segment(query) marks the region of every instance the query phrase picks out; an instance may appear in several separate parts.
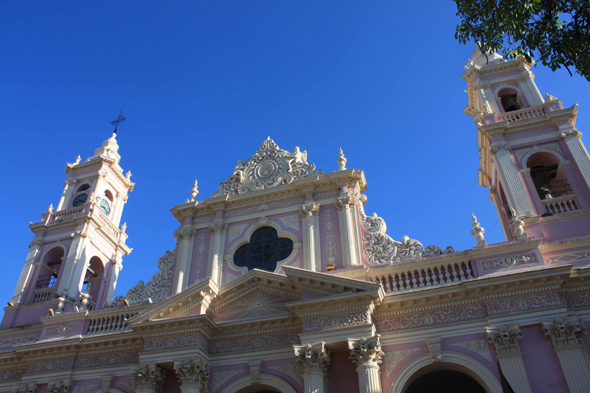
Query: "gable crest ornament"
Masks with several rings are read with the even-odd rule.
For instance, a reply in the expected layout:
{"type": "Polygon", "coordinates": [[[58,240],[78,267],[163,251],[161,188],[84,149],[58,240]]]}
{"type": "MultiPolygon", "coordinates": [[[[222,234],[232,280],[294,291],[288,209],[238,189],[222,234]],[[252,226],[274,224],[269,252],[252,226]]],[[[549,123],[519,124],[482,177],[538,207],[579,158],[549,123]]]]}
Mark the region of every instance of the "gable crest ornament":
{"type": "Polygon", "coordinates": [[[268,137],[262,144],[255,154],[244,163],[242,160],[238,160],[238,164],[234,167],[234,173],[218,186],[221,191],[213,193],[213,196],[241,194],[256,190],[271,188],[281,184],[288,184],[297,179],[324,174],[321,170],[316,171],[314,164],[307,162],[307,151],[301,152],[298,146],[293,153],[280,149],[274,141],[268,137]]]}

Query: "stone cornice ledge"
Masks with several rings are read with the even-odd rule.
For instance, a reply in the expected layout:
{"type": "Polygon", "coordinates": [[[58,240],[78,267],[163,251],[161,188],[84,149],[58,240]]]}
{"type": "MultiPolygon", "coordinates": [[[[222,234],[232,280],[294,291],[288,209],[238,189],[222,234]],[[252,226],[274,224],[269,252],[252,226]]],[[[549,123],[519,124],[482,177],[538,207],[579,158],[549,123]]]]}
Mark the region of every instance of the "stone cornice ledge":
{"type": "Polygon", "coordinates": [[[367,311],[372,312],[376,304],[379,304],[383,298],[381,291],[376,290],[351,293],[346,293],[324,297],[287,303],[285,304],[292,314],[301,318],[307,318],[317,316],[323,316],[348,313],[358,311],[367,311]]]}

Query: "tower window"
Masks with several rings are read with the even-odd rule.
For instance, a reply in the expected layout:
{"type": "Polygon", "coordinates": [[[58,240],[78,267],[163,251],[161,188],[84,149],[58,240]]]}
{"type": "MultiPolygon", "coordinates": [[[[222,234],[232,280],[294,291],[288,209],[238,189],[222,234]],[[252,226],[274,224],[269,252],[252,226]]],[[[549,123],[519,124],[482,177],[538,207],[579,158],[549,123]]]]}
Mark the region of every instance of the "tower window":
{"type": "Polygon", "coordinates": [[[35,289],[49,288],[55,286],[59,274],[62,262],[62,258],[64,255],[64,250],[60,247],[55,247],[48,252],[44,257],[43,266],[41,266],[41,270],[35,283],[35,289]]]}
{"type": "Polygon", "coordinates": [[[502,89],[498,94],[502,106],[505,113],[518,110],[522,108],[517,92],[513,89],[502,89]]]}
{"type": "Polygon", "coordinates": [[[530,174],[538,194],[541,200],[549,199],[573,194],[572,188],[557,157],[549,153],[544,152],[540,152],[532,155],[527,161],[527,165],[530,169],[530,174]]]}
{"type": "Polygon", "coordinates": [[[89,189],[90,187],[90,185],[88,184],[84,184],[80,186],[79,186],[77,190],[75,191],[78,193],[89,189]]]}

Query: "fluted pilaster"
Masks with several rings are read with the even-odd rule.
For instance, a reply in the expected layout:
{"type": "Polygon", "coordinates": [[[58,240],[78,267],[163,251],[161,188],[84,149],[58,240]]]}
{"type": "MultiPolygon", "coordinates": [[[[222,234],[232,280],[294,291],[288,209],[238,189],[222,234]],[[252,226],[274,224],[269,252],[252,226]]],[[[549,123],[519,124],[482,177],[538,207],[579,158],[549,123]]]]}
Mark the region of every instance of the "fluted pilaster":
{"type": "Polygon", "coordinates": [[[358,374],[360,393],[381,393],[380,366],[384,354],[381,349],[380,340],[380,336],[376,335],[367,339],[364,338],[352,340],[348,340],[348,347],[351,354],[350,358],[357,367],[356,370],[358,374]]]}
{"type": "Polygon", "coordinates": [[[545,332],[551,339],[554,345],[554,351],[557,355],[569,388],[571,393],[588,392],[590,385],[590,368],[584,353],[584,349],[582,335],[587,334],[582,322],[575,315],[567,318],[558,318],[552,321],[542,321],[543,328],[545,332]]]}
{"type": "Polygon", "coordinates": [[[522,334],[518,324],[514,324],[509,326],[491,327],[486,328],[487,337],[489,342],[495,345],[497,353],[497,359],[499,360],[501,369],[506,379],[515,393],[532,393],[522,358],[522,354],[519,348],[518,340],[522,338],[522,334]]]}

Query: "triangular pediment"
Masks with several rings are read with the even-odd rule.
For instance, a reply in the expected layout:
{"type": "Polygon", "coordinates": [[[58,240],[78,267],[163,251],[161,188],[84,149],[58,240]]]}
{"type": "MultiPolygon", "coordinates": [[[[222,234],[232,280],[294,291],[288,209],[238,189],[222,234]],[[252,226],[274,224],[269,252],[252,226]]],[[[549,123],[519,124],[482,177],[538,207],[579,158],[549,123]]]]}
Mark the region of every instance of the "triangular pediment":
{"type": "Polygon", "coordinates": [[[283,266],[283,269],[292,283],[301,293],[311,295],[305,297],[323,297],[352,292],[352,293],[365,291],[376,292],[383,291],[380,285],[372,282],[335,276],[330,274],[315,272],[288,266],[283,266]]]}
{"type": "Polygon", "coordinates": [[[150,309],[130,319],[128,323],[131,327],[146,322],[169,320],[181,318],[190,316],[203,315],[207,312],[213,299],[217,296],[219,289],[211,279],[208,279],[193,286],[182,292],[162,301],[156,304],[150,309]]]}

